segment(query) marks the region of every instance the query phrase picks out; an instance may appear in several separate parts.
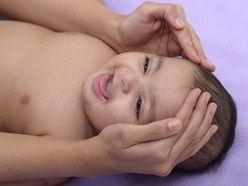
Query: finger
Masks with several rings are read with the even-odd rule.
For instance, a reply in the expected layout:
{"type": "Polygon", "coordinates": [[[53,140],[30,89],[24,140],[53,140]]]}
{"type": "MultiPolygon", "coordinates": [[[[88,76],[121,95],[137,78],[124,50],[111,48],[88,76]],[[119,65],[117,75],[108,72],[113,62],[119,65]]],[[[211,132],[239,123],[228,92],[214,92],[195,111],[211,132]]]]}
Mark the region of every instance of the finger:
{"type": "Polygon", "coordinates": [[[184,153],[182,153],[182,156],[186,154],[188,154],[183,158],[186,159],[195,154],[200,148],[201,147],[205,145],[204,142],[206,142],[206,136],[204,139],[204,137],[209,129],[211,125],[215,112],[217,107],[215,103],[210,103],[207,108],[207,110],[202,122],[202,123],[197,134],[197,135],[193,141],[189,144],[187,148],[189,150],[184,151],[184,153]]]}
{"type": "Polygon", "coordinates": [[[133,125],[132,129],[130,128],[125,138],[122,137],[122,142],[123,140],[125,144],[124,147],[127,153],[133,157],[140,158],[149,158],[156,159],[157,155],[162,151],[167,151],[168,149],[169,148],[163,149],[161,147],[161,141],[163,141],[169,137],[176,134],[181,129],[182,125],[181,121],[173,118],[174,119],[170,119],[158,121],[145,125],[133,125]]]}
{"type": "Polygon", "coordinates": [[[210,103],[207,107],[205,116],[204,117],[200,125],[199,129],[197,133],[197,135],[194,139],[189,145],[191,148],[194,148],[195,145],[196,147],[198,143],[206,133],[209,128],[211,124],[217,107],[215,103],[210,103]]]}
{"type": "Polygon", "coordinates": [[[207,105],[210,98],[210,94],[206,92],[205,92],[200,95],[200,96],[193,111],[187,124],[188,126],[184,133],[182,134],[182,138],[184,135],[186,140],[187,139],[189,143],[194,139],[196,134],[197,134],[199,129],[201,125],[207,109],[207,105]]]}
{"type": "Polygon", "coordinates": [[[181,130],[182,125],[181,121],[177,119],[167,119],[165,120],[155,121],[155,122],[145,125],[134,125],[130,131],[127,133],[128,137],[126,137],[130,140],[129,144],[132,145],[149,141],[151,141],[163,139],[171,136],[177,133],[181,130]]]}
{"type": "Polygon", "coordinates": [[[210,72],[214,72],[216,68],[217,67],[206,58],[201,58],[201,65],[205,68],[209,70],[210,72]],[[208,67],[209,66],[211,67],[208,67]]]}
{"type": "Polygon", "coordinates": [[[217,125],[211,125],[204,136],[203,137],[200,141],[196,148],[195,148],[191,151],[184,157],[183,153],[182,155],[181,153],[181,157],[179,157],[180,161],[178,163],[182,162],[191,157],[195,155],[206,143],[210,140],[213,135],[218,129],[217,125]]]}
{"type": "Polygon", "coordinates": [[[218,126],[216,125],[211,125],[209,128],[209,129],[205,135],[204,135],[199,144],[189,155],[189,157],[193,156],[194,155],[208,142],[213,135],[218,129],[218,126]]]}
{"type": "Polygon", "coordinates": [[[194,139],[197,135],[198,132],[201,125],[206,112],[207,105],[210,98],[210,94],[205,92],[204,92],[200,97],[192,114],[188,123],[189,123],[189,125],[182,135],[180,136],[173,147],[174,157],[178,157],[184,150],[194,139]]]}
{"type": "Polygon", "coordinates": [[[178,5],[178,10],[183,9],[180,11],[178,11],[179,16],[185,24],[186,25],[183,29],[179,30],[174,28],[172,30],[176,37],[181,47],[183,52],[181,56],[189,58],[189,59],[198,64],[199,64],[201,60],[196,51],[194,45],[193,40],[195,36],[199,39],[198,37],[195,33],[195,31],[193,35],[191,28],[192,28],[187,21],[185,16],[184,11],[182,6],[178,5]]]}
{"type": "Polygon", "coordinates": [[[188,25],[183,29],[181,30],[171,29],[175,36],[179,44],[182,49],[182,50],[187,57],[188,58],[194,62],[198,64],[201,62],[199,56],[198,56],[193,43],[192,37],[192,33],[191,33],[188,25]]]}
{"type": "Polygon", "coordinates": [[[183,123],[188,123],[190,117],[197,102],[198,97],[200,96],[201,90],[197,88],[197,89],[192,90],[186,98],[182,106],[178,112],[176,116],[176,118],[180,119],[183,123]]]}
{"type": "Polygon", "coordinates": [[[210,94],[207,92],[205,92],[201,94],[199,98],[192,114],[188,123],[189,123],[189,127],[193,129],[195,129],[195,127],[200,127],[203,120],[205,116],[207,108],[208,102],[210,98],[210,94]]]}
{"type": "MultiPolygon", "coordinates": [[[[198,36],[194,30],[187,22],[183,7],[179,4],[160,4],[160,8],[163,8],[163,5],[165,6],[164,9],[165,11],[164,17],[167,22],[174,28],[174,33],[177,37],[177,39],[180,45],[184,52],[184,53],[183,57],[187,56],[189,59],[198,64],[200,63],[203,67],[213,72],[215,70],[215,66],[206,58],[204,53],[198,36]],[[189,26],[185,27],[186,23],[189,26]]],[[[158,15],[154,17],[158,18],[162,18],[161,17],[159,13],[156,9],[157,4],[154,4],[154,11],[151,13],[154,15],[158,15]]]]}
{"type": "Polygon", "coordinates": [[[200,42],[200,40],[193,28],[191,26],[189,27],[191,34],[192,32],[192,39],[193,45],[198,56],[199,56],[201,63],[200,61],[201,66],[202,66],[212,72],[215,70],[215,65],[210,62],[206,57],[203,51],[202,46],[200,42]]]}

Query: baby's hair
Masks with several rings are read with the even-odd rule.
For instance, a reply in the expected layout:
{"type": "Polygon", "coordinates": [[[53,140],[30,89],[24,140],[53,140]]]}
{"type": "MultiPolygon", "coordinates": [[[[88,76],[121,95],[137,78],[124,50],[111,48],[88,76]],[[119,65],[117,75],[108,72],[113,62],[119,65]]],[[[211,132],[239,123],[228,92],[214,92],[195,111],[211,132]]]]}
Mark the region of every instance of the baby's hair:
{"type": "Polygon", "coordinates": [[[180,163],[176,167],[176,169],[187,171],[195,171],[204,170],[211,165],[216,164],[220,164],[223,160],[234,141],[236,124],[237,118],[237,112],[236,107],[234,101],[230,95],[217,78],[210,72],[204,68],[199,65],[197,65],[194,76],[193,84],[194,88],[200,88],[204,92],[208,92],[212,95],[208,103],[213,102],[217,104],[217,109],[214,117],[212,123],[218,126],[218,130],[205,145],[195,155],[188,159],[180,163]]]}

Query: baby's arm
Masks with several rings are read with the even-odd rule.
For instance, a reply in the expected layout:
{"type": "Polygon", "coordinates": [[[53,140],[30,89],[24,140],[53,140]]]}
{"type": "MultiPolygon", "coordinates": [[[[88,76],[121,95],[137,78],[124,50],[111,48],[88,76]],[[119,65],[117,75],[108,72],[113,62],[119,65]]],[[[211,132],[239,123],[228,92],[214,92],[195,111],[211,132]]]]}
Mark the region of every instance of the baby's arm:
{"type": "MultiPolygon", "coordinates": [[[[109,156],[109,153],[116,153],[122,155],[122,150],[119,146],[109,150],[108,152],[103,148],[110,139],[115,140],[112,135],[106,136],[106,132],[103,140],[101,135],[87,140],[62,140],[45,137],[32,136],[0,132],[0,163],[1,167],[0,172],[0,186],[5,183],[8,185],[20,185],[24,184],[33,185],[40,185],[44,184],[53,185],[58,184],[66,180],[67,177],[90,177],[110,173],[116,173],[127,172],[132,171],[126,168],[119,169],[118,162],[112,161],[116,159],[109,156]],[[60,178],[58,179],[50,179],[52,178],[60,178]]],[[[122,131],[126,133],[133,127],[127,128],[123,126],[116,125],[104,131],[113,133],[112,129],[118,133],[122,131]]],[[[164,133],[163,137],[168,137],[178,132],[176,131],[172,132],[168,131],[164,133]]],[[[132,155],[128,154],[124,158],[132,157],[132,155]]],[[[119,140],[121,136],[114,136],[119,140]]],[[[163,124],[164,128],[169,127],[165,124],[163,124]]]]}

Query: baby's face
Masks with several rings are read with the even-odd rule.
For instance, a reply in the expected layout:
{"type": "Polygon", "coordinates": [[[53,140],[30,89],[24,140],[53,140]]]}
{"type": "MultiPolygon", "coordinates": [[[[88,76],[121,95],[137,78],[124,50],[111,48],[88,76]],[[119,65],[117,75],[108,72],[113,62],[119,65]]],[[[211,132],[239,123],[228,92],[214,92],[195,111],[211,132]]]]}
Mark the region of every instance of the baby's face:
{"type": "Polygon", "coordinates": [[[116,56],[112,58],[100,69],[95,73],[88,77],[85,81],[82,88],[83,102],[86,113],[89,119],[99,133],[104,127],[105,127],[111,124],[122,123],[144,124],[161,119],[175,117],[175,115],[181,106],[185,98],[192,88],[192,83],[194,66],[193,63],[187,60],[171,58],[167,58],[159,56],[141,53],[124,53],[116,56]]]}

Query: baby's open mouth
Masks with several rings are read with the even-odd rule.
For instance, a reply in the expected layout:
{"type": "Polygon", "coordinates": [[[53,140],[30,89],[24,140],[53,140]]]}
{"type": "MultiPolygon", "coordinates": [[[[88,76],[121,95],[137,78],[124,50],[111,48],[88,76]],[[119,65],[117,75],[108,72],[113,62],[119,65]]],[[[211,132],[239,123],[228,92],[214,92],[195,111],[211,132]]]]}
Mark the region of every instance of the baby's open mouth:
{"type": "Polygon", "coordinates": [[[108,100],[109,96],[109,93],[112,85],[114,74],[112,73],[105,73],[100,75],[96,78],[94,87],[97,95],[102,99],[104,99],[108,100]]]}

